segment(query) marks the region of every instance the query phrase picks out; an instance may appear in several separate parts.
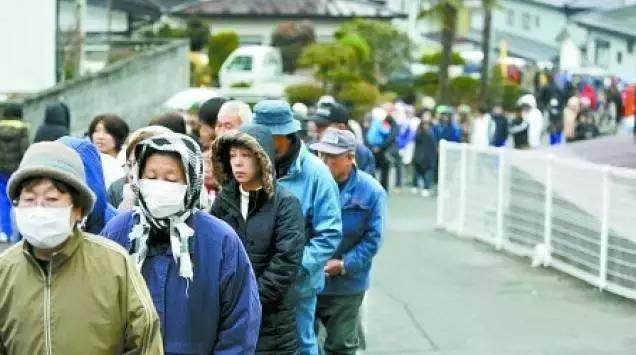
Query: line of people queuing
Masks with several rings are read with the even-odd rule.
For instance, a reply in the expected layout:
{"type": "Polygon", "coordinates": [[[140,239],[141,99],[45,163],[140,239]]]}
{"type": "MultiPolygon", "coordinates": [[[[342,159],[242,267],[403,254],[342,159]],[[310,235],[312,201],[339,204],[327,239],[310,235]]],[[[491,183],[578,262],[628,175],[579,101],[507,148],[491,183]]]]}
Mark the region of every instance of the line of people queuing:
{"type": "Polygon", "coordinates": [[[196,120],[172,112],[152,119],[149,125],[131,133],[125,121],[113,114],[97,115],[82,139],[69,136],[70,111],[62,102],[47,106],[45,122],[36,134],[36,142],[28,145],[28,127],[20,123],[20,109],[10,107],[11,120],[0,120],[0,149],[16,153],[0,157],[8,205],[2,205],[2,222],[10,225],[13,245],[0,255],[0,354],[62,353],[67,354],[102,354],[125,353],[154,354],[319,354],[316,326],[321,323],[327,331],[323,347],[326,354],[354,354],[359,345],[359,310],[368,286],[372,261],[382,244],[387,196],[378,182],[358,165],[374,157],[348,128],[346,109],[334,102],[310,116],[316,120],[325,119],[318,140],[304,143],[302,125],[286,101],[264,100],[251,109],[246,103],[215,97],[200,106],[196,120]],[[11,139],[4,139],[2,124],[14,127],[11,139]]]}

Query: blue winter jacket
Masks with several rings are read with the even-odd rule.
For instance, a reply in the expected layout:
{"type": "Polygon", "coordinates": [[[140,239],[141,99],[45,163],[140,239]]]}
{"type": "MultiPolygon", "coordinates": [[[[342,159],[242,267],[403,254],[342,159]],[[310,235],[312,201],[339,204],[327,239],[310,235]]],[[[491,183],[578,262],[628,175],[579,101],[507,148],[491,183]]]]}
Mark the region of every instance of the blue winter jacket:
{"type": "Polygon", "coordinates": [[[340,193],[340,200],[343,228],[343,238],[333,258],[344,260],[345,275],[327,278],[325,287],[321,294],[328,295],[351,295],[360,294],[367,290],[369,286],[372,259],[376,254],[382,242],[386,211],[386,193],[379,183],[371,176],[355,168],[340,193]]]}
{"type": "Polygon", "coordinates": [[[445,140],[451,142],[461,142],[461,129],[453,122],[449,122],[447,123],[440,123],[433,126],[433,132],[437,142],[441,140],[445,140]]]}
{"type": "MultiPolygon", "coordinates": [[[[185,279],[178,275],[178,267],[169,248],[163,251],[149,249],[141,271],[149,290],[160,319],[165,354],[252,354],[255,350],[260,324],[261,309],[258,293],[258,287],[247,255],[238,236],[231,227],[224,222],[200,210],[188,219],[187,224],[196,231],[190,241],[190,250],[194,273],[193,280],[188,284],[185,279]]],[[[132,246],[128,236],[137,217],[133,212],[126,212],[118,215],[109,222],[101,234],[130,250],[132,246]]]]}
{"type": "Polygon", "coordinates": [[[307,240],[303,253],[301,273],[296,283],[296,290],[301,297],[306,297],[316,293],[324,287],[324,265],[332,256],[340,242],[342,226],[340,212],[338,194],[338,188],[329,170],[320,159],[310,153],[303,143],[297,158],[289,168],[287,175],[278,178],[279,183],[299,199],[305,220],[305,228],[307,240]]]}
{"type": "Polygon", "coordinates": [[[103,229],[107,222],[117,214],[116,209],[108,203],[101,159],[98,151],[94,144],[88,140],[67,136],[58,139],[58,141],[75,150],[81,158],[84,166],[87,184],[96,196],[96,201],[92,211],[88,216],[84,229],[87,233],[97,234],[103,229]]]}

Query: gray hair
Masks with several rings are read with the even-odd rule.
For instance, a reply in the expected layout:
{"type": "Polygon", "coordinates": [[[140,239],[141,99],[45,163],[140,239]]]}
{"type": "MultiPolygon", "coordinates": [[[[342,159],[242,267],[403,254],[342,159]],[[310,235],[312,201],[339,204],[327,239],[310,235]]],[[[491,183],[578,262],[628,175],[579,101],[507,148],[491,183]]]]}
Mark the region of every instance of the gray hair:
{"type": "Polygon", "coordinates": [[[251,109],[249,105],[239,100],[231,100],[224,103],[221,107],[219,111],[217,116],[236,115],[241,119],[241,125],[252,123],[252,113],[251,109]]]}

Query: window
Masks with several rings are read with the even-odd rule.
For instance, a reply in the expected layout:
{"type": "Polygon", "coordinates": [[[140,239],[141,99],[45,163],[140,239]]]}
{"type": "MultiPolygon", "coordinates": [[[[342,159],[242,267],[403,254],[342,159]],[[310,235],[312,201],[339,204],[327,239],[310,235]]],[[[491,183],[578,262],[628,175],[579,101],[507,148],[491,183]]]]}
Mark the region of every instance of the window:
{"type": "Polygon", "coordinates": [[[610,58],[610,42],[603,40],[598,40],[598,38],[595,42],[595,54],[594,58],[595,60],[595,64],[605,68],[607,68],[609,64],[610,58]]]}
{"type": "Polygon", "coordinates": [[[525,12],[522,16],[522,28],[529,31],[530,27],[531,18],[530,14],[526,13],[525,12]]]}
{"type": "Polygon", "coordinates": [[[508,11],[507,9],[507,25],[512,26],[514,26],[515,18],[515,16],[514,11],[509,9],[508,11]]]}
{"type": "Polygon", "coordinates": [[[537,14],[535,17],[535,23],[537,28],[541,26],[540,18],[537,14]]]}
{"type": "Polygon", "coordinates": [[[227,68],[228,71],[251,71],[252,69],[252,57],[250,56],[236,56],[230,63],[227,68]]]}
{"type": "Polygon", "coordinates": [[[617,56],[616,60],[618,65],[622,64],[622,52],[618,51],[620,52],[617,52],[617,56]]]}

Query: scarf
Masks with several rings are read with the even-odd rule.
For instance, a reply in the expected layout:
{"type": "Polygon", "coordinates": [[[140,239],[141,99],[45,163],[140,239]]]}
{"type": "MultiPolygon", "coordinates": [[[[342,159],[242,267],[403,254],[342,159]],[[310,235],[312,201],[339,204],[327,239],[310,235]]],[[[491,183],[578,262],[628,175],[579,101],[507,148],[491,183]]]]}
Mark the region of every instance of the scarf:
{"type": "Polygon", "coordinates": [[[193,269],[189,249],[190,238],[194,236],[194,230],[186,224],[187,219],[198,210],[201,191],[203,184],[203,166],[200,148],[190,137],[182,134],[171,133],[152,137],[141,142],[135,148],[136,163],[133,173],[133,184],[137,187],[135,190],[139,203],[134,210],[137,220],[129,235],[133,247],[131,253],[136,264],[140,270],[148,252],[148,239],[152,228],[169,234],[170,246],[175,263],[179,265],[179,275],[189,281],[193,280],[193,269]],[[142,163],[151,155],[158,152],[169,152],[176,153],[180,158],[185,173],[187,186],[183,210],[167,218],[157,219],[150,214],[139,187],[142,163]]]}

